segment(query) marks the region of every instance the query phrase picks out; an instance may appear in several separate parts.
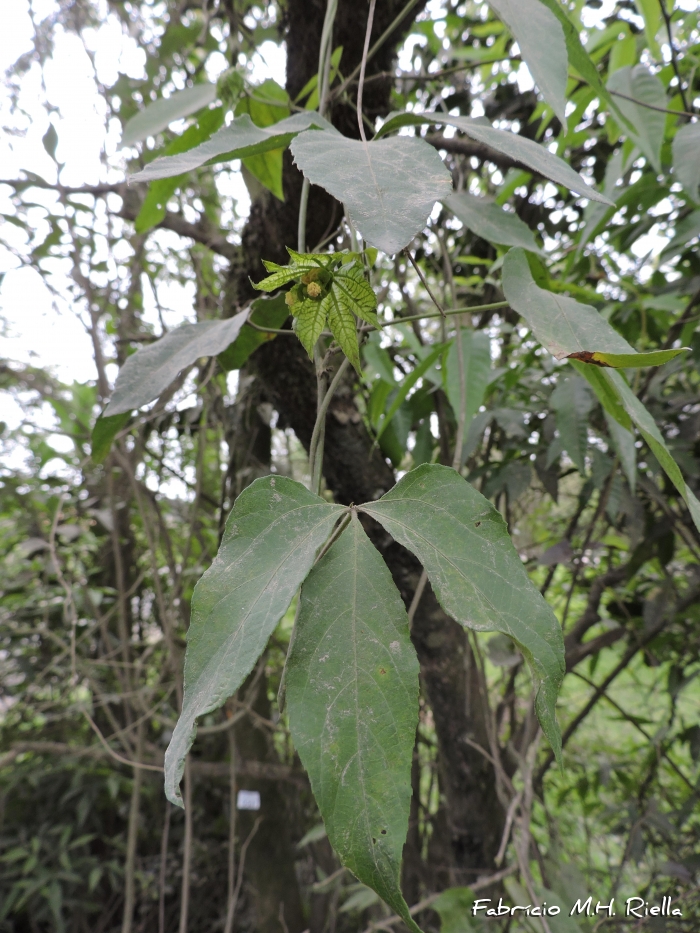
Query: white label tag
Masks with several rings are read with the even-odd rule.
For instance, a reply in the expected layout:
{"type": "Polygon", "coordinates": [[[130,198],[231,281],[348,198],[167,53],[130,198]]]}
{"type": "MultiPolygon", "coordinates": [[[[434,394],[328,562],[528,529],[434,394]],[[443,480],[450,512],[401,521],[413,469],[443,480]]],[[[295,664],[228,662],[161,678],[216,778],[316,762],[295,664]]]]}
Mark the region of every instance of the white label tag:
{"type": "Polygon", "coordinates": [[[256,811],[260,809],[261,803],[260,793],[258,791],[244,790],[239,790],[237,796],[237,810],[245,810],[256,811]]]}

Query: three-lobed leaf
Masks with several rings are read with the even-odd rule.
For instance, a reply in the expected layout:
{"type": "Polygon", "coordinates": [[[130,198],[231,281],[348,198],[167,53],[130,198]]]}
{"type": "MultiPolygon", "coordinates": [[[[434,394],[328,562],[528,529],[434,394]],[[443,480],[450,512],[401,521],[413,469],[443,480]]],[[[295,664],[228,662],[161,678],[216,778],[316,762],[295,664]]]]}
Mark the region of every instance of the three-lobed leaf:
{"type": "Polygon", "coordinates": [[[414,932],[419,930],[412,920],[400,889],[401,856],[407,830],[411,795],[411,762],[418,716],[418,662],[410,639],[406,610],[386,565],[367,537],[355,513],[348,527],[312,570],[302,587],[300,610],[286,671],[286,699],[292,738],[311,783],[331,843],[344,865],[385,900],[414,932]]]}
{"type": "Polygon", "coordinates": [[[255,481],[240,494],[231,511],[217,556],[195,587],[185,660],[183,708],[165,756],[165,786],[168,799],[181,806],[179,787],[186,756],[195,738],[197,717],[220,707],[240,686],[263,651],[272,632],[289,606],[297,590],[310,571],[318,550],[329,536],[344,507],[329,503],[310,492],[301,484],[282,476],[267,476],[255,481]]]}
{"type": "Polygon", "coordinates": [[[311,183],[322,187],[345,205],[347,217],[368,243],[390,254],[395,254],[408,245],[425,226],[436,201],[447,195],[451,188],[451,177],[435,149],[419,138],[373,140],[368,143],[322,133],[303,133],[293,140],[291,150],[296,164],[311,183]]]}
{"type": "Polygon", "coordinates": [[[138,350],[126,360],[119,372],[111,399],[103,415],[113,416],[142,407],[157,398],[170,384],[180,371],[191,365],[199,358],[217,355],[235,341],[248,316],[247,309],[229,319],[181,325],[153,343],[138,350]]]}
{"type": "Polygon", "coordinates": [[[459,623],[479,631],[499,631],[511,638],[518,646],[528,662],[536,687],[536,710],[544,732],[559,758],[561,741],[555,715],[556,698],[564,673],[564,649],[561,628],[551,609],[529,579],[498,510],[454,470],[435,464],[424,464],[407,474],[378,501],[361,506],[362,510],[381,523],[393,538],[415,554],[421,562],[442,608],[459,623]]]}

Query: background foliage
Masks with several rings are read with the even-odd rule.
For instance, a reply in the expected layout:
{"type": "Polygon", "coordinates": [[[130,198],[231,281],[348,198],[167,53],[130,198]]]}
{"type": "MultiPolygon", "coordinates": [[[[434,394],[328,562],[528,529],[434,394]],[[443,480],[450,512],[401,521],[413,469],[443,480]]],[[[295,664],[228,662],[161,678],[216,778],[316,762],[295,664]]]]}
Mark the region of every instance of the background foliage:
{"type": "MultiPolygon", "coordinates": [[[[410,244],[421,276],[444,308],[497,305],[441,319],[409,259],[379,254],[370,272],[381,319],[390,324],[363,342],[361,376],[348,372],[330,408],[323,473],[326,497],[342,504],[377,499],[400,474],[425,462],[451,463],[460,436],[462,473],[499,508],[531,577],[564,625],[568,669],[557,708],[564,738],[564,770],[554,768],[546,743],[539,743],[523,658],[504,635],[467,635],[440,612],[429,588],[414,608],[412,635],[421,665],[420,723],[413,758],[410,834],[404,851],[403,890],[424,929],[468,932],[472,892],[526,904],[536,896],[570,907],[578,896],[659,903],[665,894],[683,909],[683,919],[648,918],[632,928],[694,930],[698,923],[698,535],[682,500],[641,434],[631,443],[600,405],[580,369],[555,359],[516,307],[503,302],[503,262],[507,247],[524,247],[533,284],[591,305],[638,353],[681,346],[692,348],[661,367],[631,371],[634,393],[646,404],[692,490],[699,488],[700,233],[696,120],[700,100],[698,13],[692,3],[549,1],[580,36],[594,64],[596,79],[569,52],[566,126],[528,82],[504,3],[417,3],[369,61],[364,110],[369,134],[391,109],[487,117],[495,126],[543,143],[616,203],[585,201],[448,125],[414,129],[443,156],[456,191],[410,244]],[[457,326],[468,364],[464,436],[458,423],[457,326]],[[615,113],[595,79],[617,94],[615,113]]],[[[185,815],[171,810],[162,793],[162,757],[177,720],[192,588],[214,557],[233,499],[255,478],[273,471],[309,484],[307,452],[314,420],[315,381],[305,353],[294,338],[246,327],[219,357],[194,357],[151,408],[101,421],[99,456],[91,428],[109,398],[116,371],[137,348],[174,329],[184,315],[168,308],[175,292],[188,297],[187,322],[232,322],[264,274],[262,259],[286,263],[285,246],[294,247],[301,177],[282,149],[126,187],[124,174],[207,141],[229,118],[248,114],[258,128],[269,127],[319,101],[314,80],[325,5],[210,3],[57,3],[35,23],[34,50],[15,62],[5,84],[12,102],[7,131],[21,131],[23,83],[49,66],[57,34],[74,33],[94,60],[94,33],[111,27],[144,56],[141,77],[93,78],[104,101],[105,138],[148,103],[187,85],[196,89],[194,109],[177,122],[165,114],[117,155],[105,149],[103,178],[93,186],[62,184],[60,117],[48,100],[44,148],[55,163],[53,176],[28,173],[0,183],[6,205],[1,235],[7,268],[31,267],[60,300],[68,296],[92,338],[96,379],[62,385],[51,372],[10,361],[2,362],[2,384],[25,413],[19,426],[5,431],[2,487],[0,928],[7,930],[271,930],[301,933],[392,928],[396,921],[375,895],[340,868],[277,701],[294,611],[281,622],[249,680],[222,711],[206,716],[184,774],[185,815]],[[286,44],[288,87],[252,79],[252,60],[264,41],[286,44]],[[236,811],[238,789],[260,790],[260,812],[236,811]],[[250,193],[248,217],[230,175],[241,171],[250,193]]],[[[355,94],[365,15],[339,0],[328,118],[356,138],[355,94]]],[[[313,187],[309,206],[309,244],[352,249],[341,205],[313,187]]],[[[380,530],[367,526],[409,606],[420,578],[420,567],[380,530]]],[[[260,327],[281,328],[288,316],[279,299],[255,306],[260,327]]],[[[600,928],[602,918],[550,919],[550,933],[600,928]]],[[[374,39],[406,4],[379,3],[374,39]]],[[[539,930],[533,920],[492,921],[488,929],[539,930]]],[[[628,929],[620,910],[605,928],[628,929]]]]}

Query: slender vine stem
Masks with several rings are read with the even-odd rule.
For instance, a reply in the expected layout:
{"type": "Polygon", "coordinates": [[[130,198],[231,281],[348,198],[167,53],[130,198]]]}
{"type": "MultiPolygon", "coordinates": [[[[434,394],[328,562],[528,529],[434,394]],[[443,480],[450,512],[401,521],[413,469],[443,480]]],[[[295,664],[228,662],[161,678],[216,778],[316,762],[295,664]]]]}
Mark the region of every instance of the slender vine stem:
{"type": "Polygon", "coordinates": [[[407,247],[403,250],[411,263],[419,278],[442,317],[445,317],[445,312],[430,288],[423,274],[409,250],[407,247]]]}
{"type": "Polygon", "coordinates": [[[330,402],[349,365],[349,360],[346,356],[341,363],[331,383],[320,402],[309,448],[309,456],[312,485],[312,490],[318,493],[320,489],[322,458],[323,449],[322,444],[322,435],[324,431],[325,419],[330,402]]]}
{"type": "Polygon", "coordinates": [[[367,145],[367,141],[363,123],[362,115],[363,111],[362,104],[366,67],[369,49],[369,44],[374,17],[376,4],[376,0],[370,0],[370,5],[367,23],[366,32],[357,93],[357,116],[359,129],[361,138],[364,144],[367,145]]]}

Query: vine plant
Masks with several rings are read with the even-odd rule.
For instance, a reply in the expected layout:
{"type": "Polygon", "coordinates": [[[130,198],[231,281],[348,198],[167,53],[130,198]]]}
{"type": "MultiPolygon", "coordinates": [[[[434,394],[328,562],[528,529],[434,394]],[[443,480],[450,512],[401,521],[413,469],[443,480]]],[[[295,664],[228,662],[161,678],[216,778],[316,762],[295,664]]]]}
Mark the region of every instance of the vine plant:
{"type": "MultiPolygon", "coordinates": [[[[328,1],[314,94],[317,106],[271,122],[239,108],[232,122],[186,150],[154,160],[132,179],[157,183],[211,163],[242,158],[265,184],[265,165],[256,159],[288,145],[304,177],[297,244],[286,267],[267,262],[268,276],[254,286],[267,294],[290,286],[283,296],[258,299],[232,319],[184,325],[130,357],[119,373],[113,397],[93,431],[93,458],[102,459],[131,412],[156,398],[184,368],[203,356],[236,355],[239,366],[259,341],[277,333],[291,311],[293,330],[315,363],[318,383],[317,417],[310,446],[311,489],[281,475],[260,478],[242,492],[232,508],[216,559],[195,588],[188,639],[182,710],[165,758],[165,790],[170,801],[182,806],[179,784],[200,716],[218,708],[239,688],[264,650],[269,637],[298,594],[297,615],[283,682],[292,738],[309,777],[331,842],[344,865],[395,909],[411,930],[418,930],[400,891],[400,863],[409,817],[411,760],[418,715],[418,662],[410,639],[408,615],[390,574],[363,527],[361,515],[373,519],[420,560],[427,578],[445,611],[464,627],[507,634],[527,660],[535,686],[535,706],[541,727],[558,758],[561,746],[554,705],[564,672],[563,637],[558,619],[528,578],[499,511],[461,475],[465,422],[475,413],[468,393],[463,326],[457,326],[453,348],[459,387],[457,444],[452,468],[427,462],[408,473],[380,500],[344,508],[320,497],[325,419],[331,397],[350,366],[361,374],[360,342],[388,323],[379,319],[370,273],[379,249],[390,256],[407,249],[424,228],[437,200],[478,233],[489,223],[499,225],[500,241],[511,247],[502,264],[504,298],[556,360],[567,359],[589,383],[611,420],[621,462],[626,463],[638,429],[700,526],[700,504],[688,488],[649,412],[632,390],[623,371],[665,363],[684,350],[679,347],[638,354],[595,309],[538,283],[538,248],[527,230],[519,229],[512,216],[465,193],[453,193],[451,178],[437,151],[418,136],[390,135],[405,126],[448,125],[556,184],[606,206],[615,203],[586,183],[562,158],[535,142],[480,121],[438,112],[393,113],[368,142],[362,115],[362,93],[375,1],[370,6],[357,100],[360,140],[345,138],[324,118],[332,69],[338,68],[330,47],[337,0],[328,1]],[[318,184],[344,204],[354,249],[308,254],[304,238],[309,184],[318,184]]],[[[568,69],[574,69],[594,90],[629,136],[628,161],[635,150],[654,160],[653,139],[631,119],[625,100],[653,96],[655,78],[641,66],[619,70],[606,88],[558,0],[489,0],[512,32],[547,104],[565,125],[568,69]]],[[[168,120],[188,114],[217,98],[234,105],[243,85],[233,72],[215,87],[182,92],[169,100],[168,120]]],[[[682,183],[698,185],[692,166],[698,123],[678,130],[674,169],[682,183]]],[[[126,125],[125,138],[137,142],[164,125],[156,103],[126,125]]],[[[446,350],[441,344],[414,370],[377,429],[377,440],[412,386],[446,350]]],[[[435,312],[445,319],[465,309],[441,308],[435,312]]]]}

